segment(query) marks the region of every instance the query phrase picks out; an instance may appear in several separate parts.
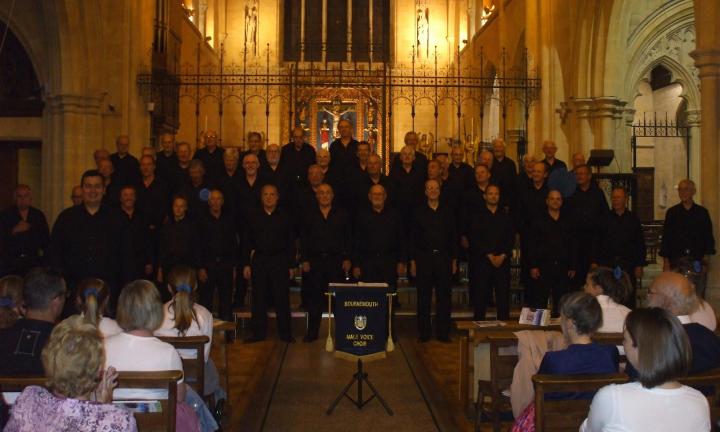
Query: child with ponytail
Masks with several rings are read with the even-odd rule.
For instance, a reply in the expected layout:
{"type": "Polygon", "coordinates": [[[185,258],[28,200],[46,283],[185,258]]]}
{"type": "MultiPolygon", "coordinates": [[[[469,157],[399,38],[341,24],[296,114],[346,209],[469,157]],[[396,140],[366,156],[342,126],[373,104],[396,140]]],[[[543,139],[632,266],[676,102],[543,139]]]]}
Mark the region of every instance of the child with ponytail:
{"type": "Polygon", "coordinates": [[[103,337],[105,338],[124,332],[114,319],[103,316],[106,311],[110,295],[110,290],[107,284],[103,280],[94,278],[89,278],[81,281],[78,286],[76,300],[77,307],[84,319],[84,321],[97,327],[103,337]]]}
{"type": "Polygon", "coordinates": [[[631,310],[624,305],[628,297],[632,291],[632,286],[628,275],[619,266],[613,269],[606,267],[595,267],[589,271],[586,279],[585,292],[596,297],[602,308],[602,324],[598,331],[600,333],[622,333],[626,317],[631,310]]]}
{"type": "Polygon", "coordinates": [[[23,314],[23,279],[15,275],[10,275],[0,278],[0,329],[11,328],[15,323],[23,314]]]}

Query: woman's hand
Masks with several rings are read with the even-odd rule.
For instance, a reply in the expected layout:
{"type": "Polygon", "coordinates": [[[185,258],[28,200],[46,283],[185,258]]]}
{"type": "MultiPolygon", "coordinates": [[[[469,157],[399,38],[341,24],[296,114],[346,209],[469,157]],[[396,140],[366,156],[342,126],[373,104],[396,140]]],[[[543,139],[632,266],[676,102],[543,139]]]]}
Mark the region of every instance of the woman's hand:
{"type": "Polygon", "coordinates": [[[118,373],[115,368],[111,366],[103,373],[99,384],[96,389],[96,398],[98,402],[105,403],[111,403],[113,399],[113,390],[117,385],[117,381],[118,373]]]}

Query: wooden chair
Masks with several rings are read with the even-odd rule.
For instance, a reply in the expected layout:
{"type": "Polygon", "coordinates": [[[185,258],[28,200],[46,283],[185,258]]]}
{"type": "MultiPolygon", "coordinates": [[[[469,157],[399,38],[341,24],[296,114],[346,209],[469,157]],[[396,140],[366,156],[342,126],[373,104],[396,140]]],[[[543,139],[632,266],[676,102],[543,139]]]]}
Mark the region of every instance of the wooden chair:
{"type": "Polygon", "coordinates": [[[170,344],[178,350],[195,350],[195,358],[182,358],[182,362],[185,376],[185,383],[192,387],[202,398],[204,395],[205,369],[204,350],[205,344],[209,343],[210,340],[208,336],[189,336],[185,337],[157,337],[162,341],[170,344]]]}
{"type": "Polygon", "coordinates": [[[168,371],[136,372],[119,372],[117,389],[125,389],[129,388],[144,389],[160,389],[167,390],[168,396],[166,400],[161,400],[162,411],[155,413],[134,413],[139,431],[161,431],[174,432],[176,425],[177,381],[183,377],[183,372],[178,370],[170,370],[168,371]]]}
{"type": "Polygon", "coordinates": [[[594,392],[607,385],[626,383],[630,379],[624,374],[618,373],[614,374],[582,375],[536,375],[532,377],[535,394],[535,432],[553,431],[551,432],[577,431],[588,414],[591,401],[586,399],[566,400],[545,400],[546,394],[560,392],[594,392]]]}
{"type": "Polygon", "coordinates": [[[684,377],[678,379],[678,381],[685,385],[697,388],[700,387],[714,387],[712,394],[706,395],[710,407],[711,423],[714,426],[712,430],[718,430],[717,426],[720,419],[720,368],[714,369],[699,374],[695,374],[684,377]]]}
{"type": "Polygon", "coordinates": [[[518,360],[517,354],[500,354],[500,348],[517,347],[517,338],[511,333],[507,336],[489,336],[488,340],[490,352],[490,380],[478,380],[478,393],[475,405],[475,431],[480,430],[483,414],[488,415],[492,420],[494,432],[499,432],[501,428],[500,412],[505,411],[511,411],[510,398],[504,395],[503,390],[509,389],[512,382],[514,370],[518,360]],[[488,403],[484,402],[486,397],[490,399],[488,403]]]}

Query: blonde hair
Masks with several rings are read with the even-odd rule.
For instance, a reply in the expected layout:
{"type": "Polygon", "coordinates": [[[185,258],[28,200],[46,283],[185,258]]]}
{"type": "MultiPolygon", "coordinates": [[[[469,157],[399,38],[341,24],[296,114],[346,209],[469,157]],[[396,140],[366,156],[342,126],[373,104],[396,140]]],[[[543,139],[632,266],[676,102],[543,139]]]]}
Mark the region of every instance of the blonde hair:
{"type": "Polygon", "coordinates": [[[20,318],[19,310],[23,302],[23,280],[20,276],[12,275],[8,275],[0,278],[0,329],[9,328],[20,318]]]}
{"type": "Polygon", "coordinates": [[[100,379],[99,372],[105,361],[105,354],[103,348],[103,339],[96,327],[86,322],[78,315],[74,315],[55,326],[45,347],[42,352],[42,362],[47,379],[46,383],[49,388],[58,393],[67,397],[74,398],[87,394],[96,388],[100,379]]]}
{"type": "Polygon", "coordinates": [[[119,296],[117,310],[117,323],[124,331],[141,330],[147,330],[152,332],[159,328],[162,323],[163,317],[163,309],[159,291],[152,282],[145,280],[136,280],[126,285],[119,296]]]}
{"type": "Polygon", "coordinates": [[[79,310],[83,313],[84,318],[87,323],[98,326],[99,322],[102,317],[108,302],[110,291],[108,286],[102,279],[90,278],[81,281],[78,286],[76,298],[76,302],[79,310]]]}
{"type": "Polygon", "coordinates": [[[168,277],[168,283],[174,297],[168,309],[174,312],[174,316],[175,328],[181,336],[185,336],[193,321],[199,324],[194,308],[194,295],[197,289],[197,279],[195,270],[185,266],[179,266],[172,269],[168,277]]]}

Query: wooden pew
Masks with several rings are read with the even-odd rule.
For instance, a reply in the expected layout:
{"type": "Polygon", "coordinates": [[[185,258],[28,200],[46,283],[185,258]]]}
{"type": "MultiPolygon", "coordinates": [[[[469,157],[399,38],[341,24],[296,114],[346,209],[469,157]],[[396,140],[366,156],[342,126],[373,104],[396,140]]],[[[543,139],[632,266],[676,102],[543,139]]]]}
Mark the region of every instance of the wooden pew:
{"type": "Polygon", "coordinates": [[[549,393],[564,392],[594,392],[607,385],[626,383],[630,379],[624,374],[618,373],[614,374],[582,375],[536,375],[532,377],[535,393],[535,432],[549,431],[554,432],[577,431],[588,414],[591,400],[582,399],[572,400],[545,400],[545,395],[549,393]]]}
{"type": "Polygon", "coordinates": [[[205,344],[210,342],[209,336],[201,336],[173,337],[157,337],[162,341],[170,344],[178,350],[195,350],[195,358],[182,358],[185,379],[185,383],[192,387],[201,397],[204,397],[205,368],[204,351],[205,344]]]}
{"type": "Polygon", "coordinates": [[[501,411],[511,411],[510,398],[502,394],[503,390],[508,389],[512,382],[514,369],[518,359],[517,354],[501,354],[500,349],[517,346],[517,339],[514,334],[510,333],[506,335],[491,335],[487,337],[490,348],[490,375],[489,380],[478,380],[478,393],[475,405],[475,431],[480,430],[482,415],[487,414],[492,420],[494,432],[499,432],[501,427],[500,415],[501,411]],[[486,395],[491,400],[485,404],[486,395]]]}

